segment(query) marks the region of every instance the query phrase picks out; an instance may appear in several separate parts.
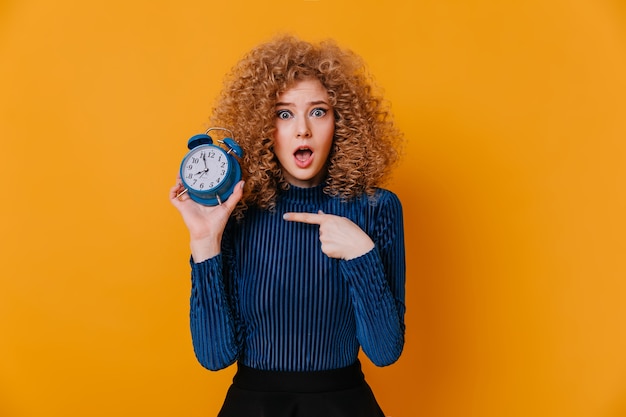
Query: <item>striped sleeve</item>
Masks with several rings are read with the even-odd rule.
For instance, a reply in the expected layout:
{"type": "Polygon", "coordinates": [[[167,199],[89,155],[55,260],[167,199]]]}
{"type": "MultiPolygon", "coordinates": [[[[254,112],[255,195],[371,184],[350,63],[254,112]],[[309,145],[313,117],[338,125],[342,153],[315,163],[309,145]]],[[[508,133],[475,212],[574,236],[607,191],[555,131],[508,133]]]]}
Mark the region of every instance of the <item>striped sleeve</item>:
{"type": "Polygon", "coordinates": [[[201,365],[210,370],[218,370],[228,366],[237,360],[239,350],[236,336],[235,321],[223,279],[222,268],[222,254],[197,264],[191,261],[192,279],[192,285],[190,303],[190,323],[194,352],[201,365]]]}
{"type": "Polygon", "coordinates": [[[373,223],[368,232],[375,244],[375,248],[358,258],[341,262],[341,273],[349,285],[354,308],[357,328],[357,337],[366,355],[378,366],[384,366],[394,363],[400,356],[404,345],[405,283],[406,268],[402,211],[400,201],[394,194],[387,192],[381,196],[372,216],[373,223]]]}

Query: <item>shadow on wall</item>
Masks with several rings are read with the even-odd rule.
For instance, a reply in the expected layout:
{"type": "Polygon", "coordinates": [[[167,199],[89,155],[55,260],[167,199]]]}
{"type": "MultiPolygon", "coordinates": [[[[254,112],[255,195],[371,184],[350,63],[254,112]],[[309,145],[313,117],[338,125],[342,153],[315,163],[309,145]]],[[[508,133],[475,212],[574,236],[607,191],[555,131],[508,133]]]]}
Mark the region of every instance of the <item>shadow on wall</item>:
{"type": "MultiPolygon", "coordinates": [[[[472,239],[464,223],[465,212],[453,194],[460,185],[449,182],[462,179],[438,176],[438,172],[446,167],[433,168],[427,165],[430,150],[423,148],[410,151],[420,156],[407,155],[394,175],[394,181],[389,186],[401,199],[404,211],[407,269],[406,322],[407,328],[405,349],[398,363],[388,368],[377,368],[363,360],[369,380],[387,415],[446,415],[442,408],[446,407],[441,401],[449,403],[464,402],[462,395],[470,395],[467,388],[473,373],[469,355],[471,335],[471,283],[468,278],[470,263],[467,247],[472,239]],[[450,398],[450,393],[455,393],[455,398],[450,398]]],[[[438,142],[438,152],[447,147],[440,142],[452,139],[463,141],[462,132],[445,132],[437,125],[438,137],[425,137],[430,133],[416,132],[410,137],[421,137],[426,142],[438,142]]],[[[438,155],[431,160],[446,161],[446,155],[438,155]]]]}
{"type": "Polygon", "coordinates": [[[543,307],[535,297],[527,259],[534,251],[535,232],[527,206],[533,197],[532,180],[527,177],[523,161],[507,146],[511,141],[464,120],[450,120],[453,116],[444,114],[438,121],[431,113],[430,119],[417,122],[422,132],[407,132],[407,137],[416,138],[389,186],[400,198],[403,203],[407,252],[407,331],[405,349],[398,364],[386,369],[376,369],[368,363],[368,378],[388,415],[460,415],[478,406],[477,415],[496,415],[507,410],[509,403],[524,407],[524,400],[528,395],[540,397],[529,378],[544,359],[542,348],[542,325],[530,309],[543,307]],[[499,397],[490,401],[489,396],[499,397]]]}

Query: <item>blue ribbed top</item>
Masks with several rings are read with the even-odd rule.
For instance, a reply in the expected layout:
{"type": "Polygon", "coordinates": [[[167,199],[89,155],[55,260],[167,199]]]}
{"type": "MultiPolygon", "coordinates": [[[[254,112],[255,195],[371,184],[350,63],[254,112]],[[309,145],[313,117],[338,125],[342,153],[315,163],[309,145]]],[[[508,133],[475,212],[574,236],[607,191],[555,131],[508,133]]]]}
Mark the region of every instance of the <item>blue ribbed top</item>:
{"type": "Polygon", "coordinates": [[[373,363],[381,367],[395,362],[401,354],[404,342],[405,258],[402,209],[398,198],[390,191],[379,189],[373,198],[365,196],[345,202],[323,194],[322,187],[302,188],[292,187],[281,194],[274,212],[250,208],[241,222],[230,221],[224,233],[221,254],[197,264],[192,261],[192,286],[190,315],[192,339],[197,358],[204,367],[214,370],[223,368],[238,360],[246,366],[264,370],[289,371],[308,371],[334,369],[355,363],[360,345],[373,363]],[[321,250],[319,226],[285,221],[282,217],[285,212],[319,212],[350,218],[374,240],[375,248],[360,257],[348,261],[328,258],[321,250]]]}

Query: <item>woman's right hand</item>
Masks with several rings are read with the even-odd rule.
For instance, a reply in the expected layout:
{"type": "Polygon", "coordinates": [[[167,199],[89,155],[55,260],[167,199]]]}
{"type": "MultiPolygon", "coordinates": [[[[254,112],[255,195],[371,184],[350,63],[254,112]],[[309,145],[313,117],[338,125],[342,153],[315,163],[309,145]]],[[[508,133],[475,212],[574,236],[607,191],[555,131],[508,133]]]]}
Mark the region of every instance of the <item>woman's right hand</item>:
{"type": "Polygon", "coordinates": [[[244,181],[240,181],[235,187],[230,197],[220,205],[210,207],[199,204],[192,200],[186,193],[181,194],[185,189],[179,176],[176,185],[170,189],[169,197],[171,202],[178,210],[181,214],[184,222],[190,233],[190,243],[192,255],[194,262],[198,263],[215,256],[219,254],[221,250],[221,238],[229,218],[243,194],[244,181]]]}

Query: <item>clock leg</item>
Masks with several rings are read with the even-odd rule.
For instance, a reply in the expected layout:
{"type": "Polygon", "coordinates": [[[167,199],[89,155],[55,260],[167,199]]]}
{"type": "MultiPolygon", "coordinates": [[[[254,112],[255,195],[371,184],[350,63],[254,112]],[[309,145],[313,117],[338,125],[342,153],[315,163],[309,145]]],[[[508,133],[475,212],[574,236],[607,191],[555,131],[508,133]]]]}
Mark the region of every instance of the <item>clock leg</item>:
{"type": "Polygon", "coordinates": [[[184,190],[177,194],[176,199],[177,197],[179,201],[183,201],[182,198],[183,195],[188,192],[188,190],[186,187],[184,190]]]}

